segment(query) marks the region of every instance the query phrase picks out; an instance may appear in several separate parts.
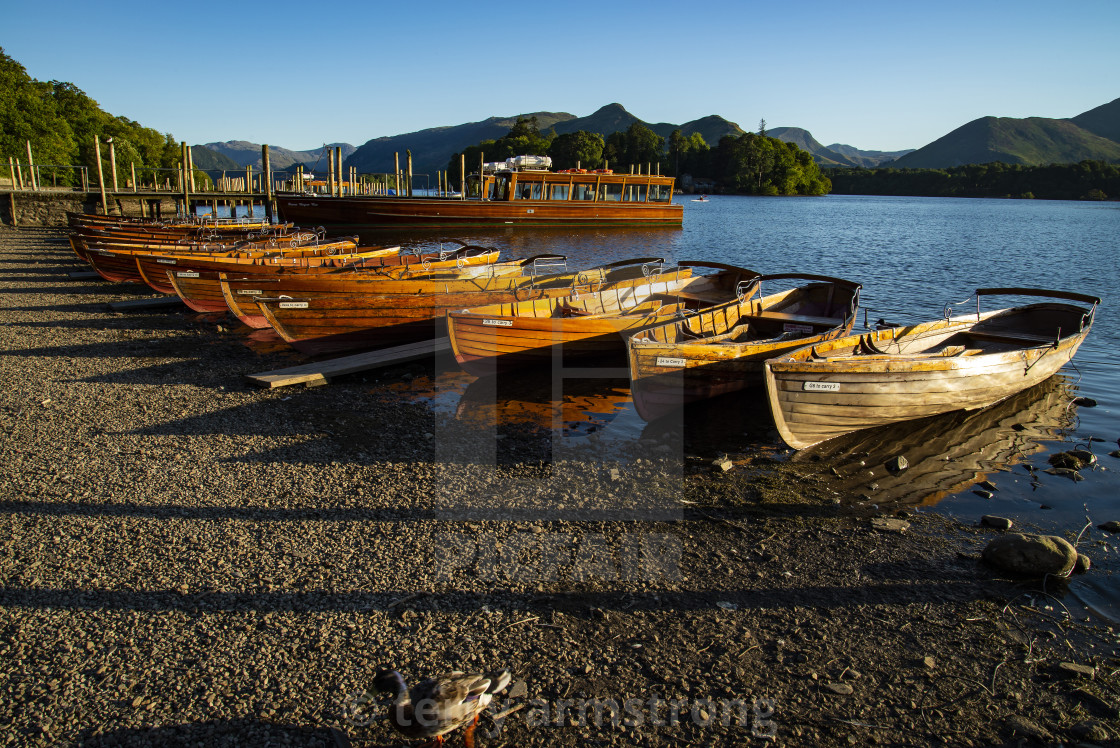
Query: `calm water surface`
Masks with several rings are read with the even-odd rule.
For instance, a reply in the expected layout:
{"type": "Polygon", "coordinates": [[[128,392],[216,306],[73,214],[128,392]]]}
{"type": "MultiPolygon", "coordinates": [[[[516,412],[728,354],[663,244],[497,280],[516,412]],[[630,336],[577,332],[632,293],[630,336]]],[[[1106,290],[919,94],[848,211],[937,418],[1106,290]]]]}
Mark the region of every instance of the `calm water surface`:
{"type": "MultiPolygon", "coordinates": [[[[897,429],[868,433],[839,446],[832,456],[869,452],[875,457],[908,454],[912,467],[901,481],[882,480],[875,491],[863,488],[878,505],[927,506],[969,522],[988,512],[1051,532],[1079,531],[1088,521],[1093,524],[1080,548],[1092,557],[1096,570],[1070,585],[1075,599],[1095,612],[1120,621],[1120,556],[1095,525],[1120,518],[1120,459],[1110,457],[1120,435],[1120,365],[1113,353],[1120,348],[1120,203],[876,197],[768,198],[717,196],[702,204],[685,197],[683,229],[579,230],[497,230],[477,232],[370,233],[366,240],[425,249],[450,238],[498,247],[513,257],[552,252],[566,255],[572,268],[638,256],[717,260],[767,272],[801,271],[846,277],[863,283],[862,301],[871,321],[912,322],[940,317],[948,304],[961,313],[976,303],[963,304],[978,286],[1017,286],[1051,288],[1094,294],[1103,298],[1092,332],[1072,363],[1046,385],[979,414],[948,416],[897,429]],[[1080,482],[1027,470],[1026,463],[1045,469],[1047,454],[1077,445],[1089,445],[1101,459],[1080,482]],[[982,479],[993,480],[1000,489],[990,501],[972,493],[982,479]],[[1096,408],[1070,404],[1078,395],[1096,399],[1096,408]]],[[[624,379],[577,388],[555,402],[550,384],[521,377],[494,418],[546,422],[556,416],[564,425],[564,436],[577,439],[598,428],[618,442],[638,439],[650,429],[633,411],[624,379]]],[[[765,406],[757,397],[734,408],[701,408],[686,417],[686,432],[706,435],[705,449],[782,451],[773,429],[750,428],[744,422],[769,422],[765,406]]],[[[473,378],[449,368],[429,384],[434,407],[471,413],[473,378]]]]}

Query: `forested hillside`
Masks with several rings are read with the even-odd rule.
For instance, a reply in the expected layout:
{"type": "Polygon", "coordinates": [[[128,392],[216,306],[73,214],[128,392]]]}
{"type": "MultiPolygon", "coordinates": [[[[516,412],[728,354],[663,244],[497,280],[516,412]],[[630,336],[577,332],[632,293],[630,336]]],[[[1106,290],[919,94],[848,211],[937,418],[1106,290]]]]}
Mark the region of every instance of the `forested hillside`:
{"type": "MultiPolygon", "coordinates": [[[[180,159],[180,145],[170,133],[162,134],[129,119],[104,112],[93,99],[71,83],[56,81],[43,82],[31,78],[24,67],[0,49],[0,155],[6,163],[8,156],[26,163],[26,143],[30,140],[36,165],[40,165],[44,181],[55,180],[60,184],[80,184],[80,176],[75,169],[57,167],[83,165],[91,169],[92,179],[96,180],[95,137],[105,144],[110,137],[115,150],[118,183],[125,186],[131,179],[131,169],[134,164],[141,179],[148,181],[158,174],[161,181],[172,174],[153,171],[159,169],[173,170],[180,159]]],[[[108,150],[107,145],[101,150],[106,182],[112,181],[108,150]]]]}

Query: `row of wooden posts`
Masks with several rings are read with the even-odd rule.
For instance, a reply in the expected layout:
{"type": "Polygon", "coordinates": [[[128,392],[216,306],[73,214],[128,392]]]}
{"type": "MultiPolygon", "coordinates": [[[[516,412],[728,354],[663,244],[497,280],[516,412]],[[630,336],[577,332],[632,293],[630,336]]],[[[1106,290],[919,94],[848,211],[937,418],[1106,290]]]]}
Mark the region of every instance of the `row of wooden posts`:
{"type": "MultiPolygon", "coordinates": [[[[399,154],[394,154],[394,174],[374,175],[374,179],[359,177],[356,167],[349,167],[347,177],[343,178],[341,147],[331,148],[326,186],[331,196],[342,196],[348,194],[381,195],[389,194],[390,185],[396,195],[414,195],[411,151],[407,152],[406,170],[401,171],[399,154]]],[[[224,174],[215,184],[215,192],[263,195],[268,205],[274,192],[285,188],[300,191],[312,190],[323,183],[308,179],[301,164],[290,180],[275,180],[271,169],[268,145],[262,145],[262,174],[254,175],[252,165],[246,165],[244,177],[228,177],[224,174]]],[[[137,176],[135,163],[130,163],[131,179],[127,186],[133,194],[143,191],[176,191],[183,195],[184,205],[189,205],[190,195],[200,193],[196,183],[192,147],[181,142],[182,159],[176,166],[176,188],[169,177],[161,184],[154,175],[150,186],[142,185],[137,176]]],[[[25,180],[22,161],[8,158],[12,190],[40,191],[40,169],[35,165],[30,139],[26,142],[28,174],[25,180]]],[[[106,210],[109,187],[102,166],[100,138],[95,137],[95,155],[102,206],[106,210]]],[[[108,143],[112,190],[114,194],[121,193],[114,145],[110,137],[108,143]]],[[[447,172],[438,172],[437,177],[439,195],[450,194],[451,189],[447,172]]],[[[75,167],[82,171],[82,191],[90,192],[86,167],[75,167]]]]}

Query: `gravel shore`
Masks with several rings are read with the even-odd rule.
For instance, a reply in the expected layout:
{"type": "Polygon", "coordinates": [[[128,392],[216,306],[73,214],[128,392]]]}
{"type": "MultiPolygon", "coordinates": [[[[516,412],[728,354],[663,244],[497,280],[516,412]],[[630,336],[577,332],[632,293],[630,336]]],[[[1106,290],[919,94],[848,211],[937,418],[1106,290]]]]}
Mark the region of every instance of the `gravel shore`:
{"type": "Polygon", "coordinates": [[[144,287],[68,277],[82,269],[58,230],[0,228],[0,417],[3,427],[0,530],[0,745],[316,746],[405,744],[360,696],[382,663],[413,679],[453,669],[512,670],[515,682],[494,711],[521,707],[498,724],[482,722],[479,746],[1000,745],[1113,744],[1120,732],[1117,633],[1070,617],[1059,599],[980,565],[976,556],[996,531],[958,524],[928,512],[904,515],[905,530],[875,528],[872,513],[840,512],[826,481],[804,468],[698,471],[668,439],[631,459],[605,461],[593,443],[560,456],[542,447],[540,433],[511,434],[501,440],[411,399],[381,396],[378,389],[424,375],[425,364],[405,365],[312,388],[256,389],[243,376],[303,361],[282,346],[250,348],[234,322],[175,309],[116,313],[108,302],[150,295],[144,287]]]}

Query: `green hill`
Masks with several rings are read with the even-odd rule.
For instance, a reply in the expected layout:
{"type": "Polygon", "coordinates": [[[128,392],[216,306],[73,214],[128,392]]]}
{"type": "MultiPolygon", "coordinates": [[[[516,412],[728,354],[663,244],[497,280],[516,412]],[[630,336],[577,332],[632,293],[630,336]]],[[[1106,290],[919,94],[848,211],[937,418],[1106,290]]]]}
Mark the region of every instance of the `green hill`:
{"type": "Polygon", "coordinates": [[[227,156],[204,146],[192,146],[191,154],[195,167],[207,171],[236,171],[243,167],[227,156]]]}
{"type": "Polygon", "coordinates": [[[792,143],[813,155],[815,161],[822,166],[853,166],[857,163],[843,155],[827,148],[816,140],[808,131],[801,128],[791,127],[768,128],[765,135],[787,142],[792,143]]]}
{"type": "Polygon", "coordinates": [[[1081,128],[1094,134],[1120,143],[1120,97],[1108,103],[1095,108],[1068,120],[1081,128]]]}
{"type": "MultiPolygon", "coordinates": [[[[516,122],[517,117],[492,117],[482,121],[427,129],[410,133],[373,139],[358,147],[345,161],[345,167],[355,166],[359,172],[370,173],[392,172],[394,152],[400,153],[401,169],[405,168],[405,154],[408,149],[412,152],[414,173],[431,173],[445,169],[452,154],[484,140],[495,140],[505,135],[516,122]]],[[[536,112],[517,116],[537,118],[541,131],[574,118],[570,113],[536,112]]]]}
{"type": "MultiPolygon", "coordinates": [[[[298,165],[314,166],[318,162],[322,171],[326,171],[328,163],[324,154],[326,148],[341,147],[344,160],[356,150],[354,146],[344,143],[331,143],[318,148],[301,151],[293,150],[270,144],[270,166],[274,171],[294,169],[298,165]]],[[[234,163],[234,167],[216,167],[219,168],[242,168],[251,164],[256,170],[262,168],[262,145],[246,141],[227,141],[210,143],[192,147],[196,150],[200,147],[204,147],[228,158],[234,163]]]]}
{"type": "Polygon", "coordinates": [[[1085,160],[1120,161],[1120,143],[1102,137],[1080,127],[1072,121],[1037,117],[1015,118],[984,117],[968,123],[933,142],[890,163],[894,168],[943,168],[1000,161],[1009,164],[1038,165],[1053,163],[1075,163],[1085,160]]]}
{"type": "Polygon", "coordinates": [[[849,145],[836,143],[826,146],[827,149],[843,156],[858,166],[869,168],[875,167],[885,162],[894,160],[913,151],[914,149],[887,152],[875,150],[862,150],[849,145]]]}

